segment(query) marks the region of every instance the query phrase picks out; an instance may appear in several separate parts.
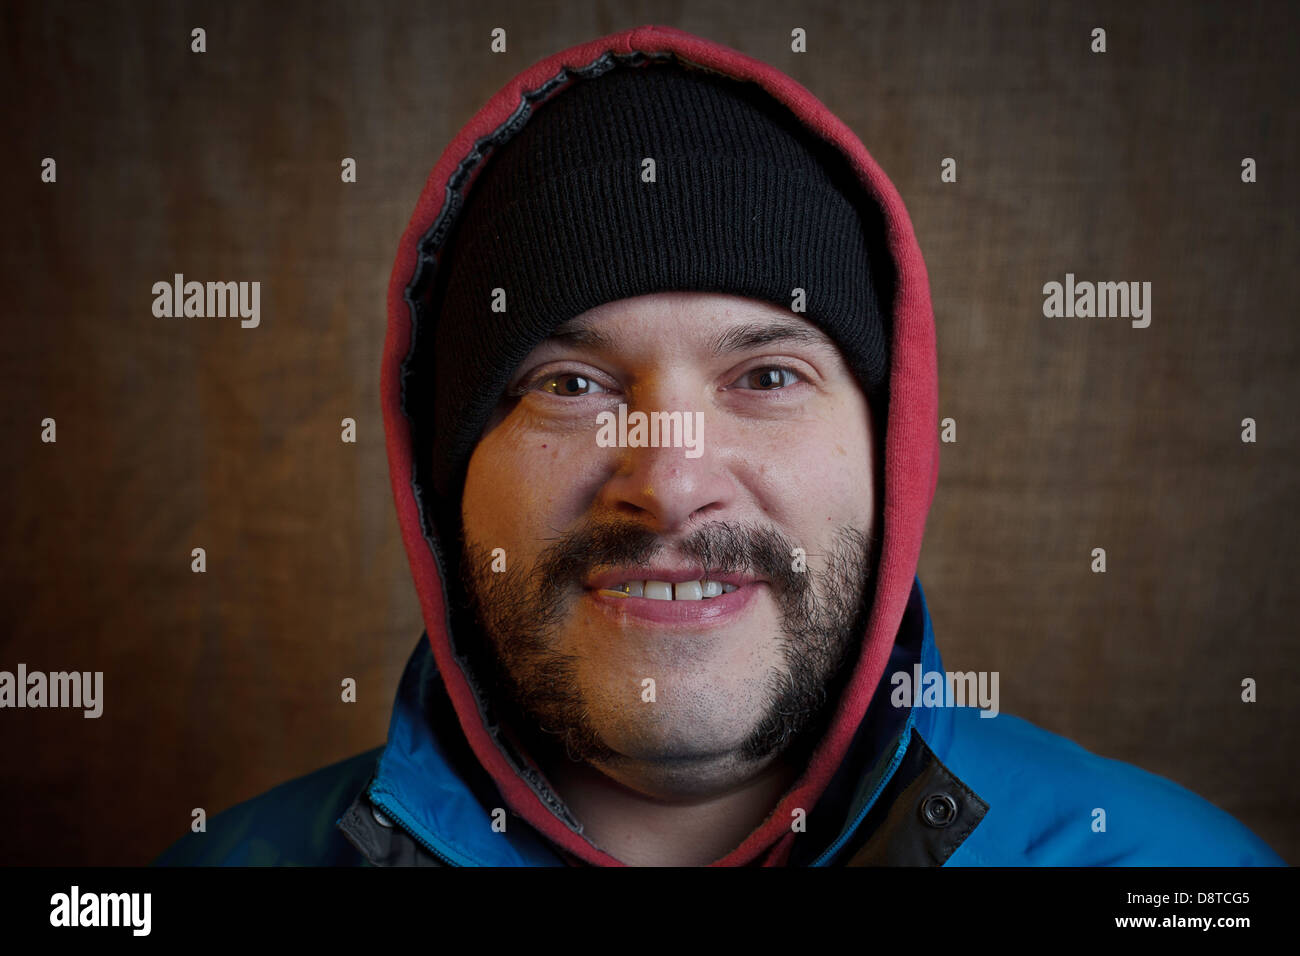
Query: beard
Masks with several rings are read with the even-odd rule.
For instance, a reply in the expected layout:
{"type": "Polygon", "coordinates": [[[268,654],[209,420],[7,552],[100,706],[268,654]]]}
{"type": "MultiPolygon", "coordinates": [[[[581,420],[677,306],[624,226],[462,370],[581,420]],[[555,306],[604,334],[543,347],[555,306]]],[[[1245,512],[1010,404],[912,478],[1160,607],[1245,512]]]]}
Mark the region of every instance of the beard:
{"type": "MultiPolygon", "coordinates": [[[[464,654],[489,704],[514,730],[540,746],[561,745],[569,759],[595,765],[617,757],[593,723],[578,678],[579,658],[558,650],[573,596],[582,594],[583,582],[594,566],[647,564],[666,547],[655,532],[627,522],[586,523],[560,536],[542,551],[531,567],[492,571],[492,554],[462,533],[459,574],[464,594],[457,616],[475,627],[476,636],[464,642],[464,654]]],[[[765,677],[762,713],[739,747],[740,758],[754,763],[811,743],[831,713],[827,703],[837,699],[864,630],[874,588],[869,579],[877,556],[877,544],[866,531],[851,527],[840,528],[826,556],[809,555],[807,570],[792,569],[793,541],[773,527],[713,523],[701,526],[678,543],[673,552],[702,563],[706,579],[710,573],[748,573],[765,579],[779,610],[782,667],[773,667],[765,677]]]]}

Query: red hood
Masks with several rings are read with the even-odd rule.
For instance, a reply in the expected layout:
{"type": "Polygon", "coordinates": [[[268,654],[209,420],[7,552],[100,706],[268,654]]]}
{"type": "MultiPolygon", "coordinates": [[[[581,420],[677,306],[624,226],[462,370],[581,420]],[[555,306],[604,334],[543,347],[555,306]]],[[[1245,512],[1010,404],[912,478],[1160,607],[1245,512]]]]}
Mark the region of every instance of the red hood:
{"type": "Polygon", "coordinates": [[[426,183],[400,245],[390,283],[381,387],[390,472],[399,522],[435,659],[469,744],[511,808],[568,853],[594,865],[619,865],[619,861],[597,850],[547,806],[484,726],[475,695],[452,650],[439,545],[428,521],[422,521],[420,499],[427,496],[417,474],[412,423],[403,406],[403,366],[413,346],[413,311],[406,295],[418,268],[432,267],[430,254],[460,204],[448,206],[448,199],[466,194],[477,168],[474,144],[498,130],[542,89],[561,91],[566,70],[580,70],[608,55],[672,53],[682,60],[755,83],[792,110],[808,129],[839,148],[883,212],[889,250],[898,273],[891,313],[889,399],[885,436],[881,549],[875,596],[855,668],[828,729],[803,774],[764,823],[716,865],[782,862],[789,848],[791,810],[814,806],[844,757],[884,671],[912,587],[926,518],[938,476],[937,383],[934,322],[926,270],[909,217],[897,192],[853,132],[800,84],[772,67],[736,51],[672,27],[642,26],[578,45],[540,61],[511,80],[464,126],[438,161],[426,183]]]}

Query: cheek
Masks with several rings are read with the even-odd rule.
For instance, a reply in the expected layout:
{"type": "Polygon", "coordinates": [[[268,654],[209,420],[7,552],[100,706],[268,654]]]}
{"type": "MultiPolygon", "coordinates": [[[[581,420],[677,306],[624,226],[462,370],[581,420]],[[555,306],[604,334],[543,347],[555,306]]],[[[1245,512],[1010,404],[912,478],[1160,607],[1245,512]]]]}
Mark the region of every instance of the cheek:
{"type": "Polygon", "coordinates": [[[544,546],[544,539],[555,535],[550,529],[568,527],[580,518],[598,482],[600,464],[592,435],[535,434],[507,420],[482,438],[470,458],[461,510],[466,531],[473,540],[484,542],[490,537],[503,542],[533,540],[544,546]]]}
{"type": "Polygon", "coordinates": [[[812,417],[795,427],[772,430],[770,434],[749,435],[737,456],[743,458],[747,484],[769,517],[806,533],[819,534],[822,529],[847,525],[868,528],[876,507],[873,450],[867,420],[853,415],[812,417]]]}

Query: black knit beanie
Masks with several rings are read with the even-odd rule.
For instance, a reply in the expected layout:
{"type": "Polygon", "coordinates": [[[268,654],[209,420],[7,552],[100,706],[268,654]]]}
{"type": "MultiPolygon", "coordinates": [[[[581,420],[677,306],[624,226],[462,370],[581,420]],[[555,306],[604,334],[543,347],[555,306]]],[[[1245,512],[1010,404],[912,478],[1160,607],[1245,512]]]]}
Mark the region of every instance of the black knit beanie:
{"type": "Polygon", "coordinates": [[[675,62],[616,67],[575,84],[539,106],[515,134],[492,152],[469,186],[465,206],[452,227],[426,314],[434,317],[432,372],[432,442],[433,512],[458,526],[461,491],[470,455],[516,368],[559,324],[603,303],[661,291],[723,292],[791,307],[802,288],[807,318],[835,340],[878,414],[887,398],[887,316],[895,280],[877,205],[866,198],[841,153],[808,133],[788,110],[756,86],[675,62]],[[493,311],[494,294],[501,289],[506,310],[493,311]]]}

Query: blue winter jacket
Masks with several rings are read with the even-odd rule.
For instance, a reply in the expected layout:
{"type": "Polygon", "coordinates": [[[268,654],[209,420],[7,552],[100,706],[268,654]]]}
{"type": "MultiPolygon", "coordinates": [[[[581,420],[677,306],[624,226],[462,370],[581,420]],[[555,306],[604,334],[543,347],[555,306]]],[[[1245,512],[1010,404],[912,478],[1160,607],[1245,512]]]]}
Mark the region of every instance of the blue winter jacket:
{"type": "MultiPolygon", "coordinates": [[[[1105,866],[1110,865],[1234,866],[1286,864],[1277,854],[1234,818],[1179,785],[1128,764],[1102,757],[1005,712],[985,718],[977,707],[894,707],[883,692],[874,701],[855,746],[867,759],[851,759],[807,819],[789,865],[1105,866]]],[[[159,865],[363,865],[550,866],[567,862],[537,832],[511,814],[503,833],[492,827],[492,812],[502,801],[467,749],[450,711],[424,635],[403,673],[385,745],[277,787],[210,819],[206,833],[189,833],[158,859],[159,865]]],[[[888,672],[944,671],[918,579],[891,660],[888,672]]]]}

